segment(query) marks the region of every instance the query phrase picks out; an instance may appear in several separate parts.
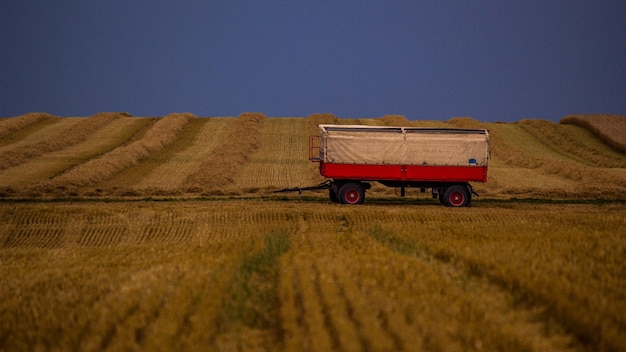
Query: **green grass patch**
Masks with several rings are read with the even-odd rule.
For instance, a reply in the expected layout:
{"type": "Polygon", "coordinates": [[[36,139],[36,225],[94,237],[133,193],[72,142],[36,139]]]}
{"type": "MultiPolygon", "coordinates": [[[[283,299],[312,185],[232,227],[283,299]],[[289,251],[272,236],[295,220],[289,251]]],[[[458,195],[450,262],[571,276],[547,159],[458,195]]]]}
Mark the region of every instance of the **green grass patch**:
{"type": "Polygon", "coordinates": [[[279,298],[277,293],[278,279],[278,260],[281,255],[289,250],[290,245],[288,233],[280,231],[268,234],[265,238],[262,250],[252,254],[245,259],[235,275],[231,290],[231,297],[226,306],[226,314],[225,321],[235,322],[249,328],[258,329],[276,329],[280,326],[279,307],[279,298]]]}

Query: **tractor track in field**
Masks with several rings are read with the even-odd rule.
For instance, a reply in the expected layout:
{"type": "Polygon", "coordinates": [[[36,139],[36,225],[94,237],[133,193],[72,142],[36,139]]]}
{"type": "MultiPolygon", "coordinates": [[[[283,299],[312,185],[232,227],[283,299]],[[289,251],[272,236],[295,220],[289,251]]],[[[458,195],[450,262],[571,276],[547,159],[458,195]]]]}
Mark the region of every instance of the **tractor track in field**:
{"type": "MultiPolygon", "coordinates": [[[[537,296],[532,292],[506,279],[490,274],[489,269],[457,255],[448,253],[432,252],[429,248],[422,245],[415,245],[400,238],[387,234],[389,238],[373,237],[377,241],[394,252],[398,255],[412,257],[432,267],[443,276],[452,278],[451,282],[461,290],[465,290],[468,282],[483,282],[481,290],[494,293],[499,299],[501,303],[525,321],[520,322],[528,330],[552,330],[558,332],[553,336],[542,336],[543,341],[524,341],[521,335],[514,342],[521,349],[530,348],[530,350],[547,348],[551,350],[577,350],[586,343],[588,337],[569,332],[569,322],[545,307],[550,305],[550,300],[537,296]],[[542,327],[538,325],[550,326],[550,328],[542,327]]],[[[495,336],[500,335],[505,339],[511,337],[493,327],[485,327],[495,336]]]]}
{"type": "MultiPolygon", "coordinates": [[[[245,113],[236,118],[195,118],[177,133],[167,134],[173,128],[157,129],[167,118],[134,118],[122,113],[103,113],[84,118],[64,118],[43,114],[32,114],[0,120],[0,154],[0,199],[11,197],[29,197],[36,198],[77,196],[96,197],[117,196],[121,197],[237,195],[268,192],[277,188],[298,186],[319,183],[319,175],[314,164],[307,160],[308,134],[317,132],[316,123],[379,125],[397,124],[424,127],[482,127],[490,130],[493,159],[490,163],[490,180],[484,185],[478,185],[479,193],[497,197],[527,196],[547,199],[559,197],[571,199],[578,197],[593,199],[610,197],[617,198],[624,194],[626,157],[582,127],[543,120],[525,120],[515,123],[485,123],[467,118],[457,118],[446,121],[409,121],[398,115],[387,115],[380,118],[341,119],[329,114],[317,114],[304,118],[269,118],[259,113],[245,113]]],[[[386,195],[392,194],[391,190],[377,189],[386,195]]],[[[615,130],[608,125],[603,130],[615,130]]],[[[598,124],[604,120],[596,116],[598,124]]]]}
{"type": "Polygon", "coordinates": [[[376,202],[359,206],[345,206],[314,201],[229,200],[210,202],[54,202],[0,203],[0,273],[6,281],[1,300],[0,347],[73,347],[77,349],[177,349],[200,344],[218,349],[254,347],[261,350],[350,351],[407,350],[620,350],[623,339],[623,246],[624,203],[590,204],[483,203],[471,208],[451,209],[432,204],[376,202]],[[50,326],[50,335],[41,332],[30,340],[26,335],[42,326],[50,326]],[[64,331],[58,344],[53,331],[64,331]]]}

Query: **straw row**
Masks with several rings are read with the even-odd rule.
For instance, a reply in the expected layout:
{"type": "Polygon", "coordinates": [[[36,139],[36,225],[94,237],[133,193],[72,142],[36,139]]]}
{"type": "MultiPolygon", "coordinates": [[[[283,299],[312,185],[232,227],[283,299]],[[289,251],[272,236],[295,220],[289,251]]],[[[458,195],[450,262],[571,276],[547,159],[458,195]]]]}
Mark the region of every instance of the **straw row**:
{"type": "Polygon", "coordinates": [[[152,153],[158,152],[175,141],[178,133],[187,123],[195,117],[192,113],[182,113],[180,114],[171,114],[157,120],[141,139],[124,146],[117,148],[110,152],[98,158],[92,159],[63,174],[51,181],[52,185],[59,186],[63,185],[84,186],[102,181],[108,179],[116,173],[130,166],[138,163],[147,157],[152,153]]]}
{"type": "Polygon", "coordinates": [[[259,132],[264,121],[267,117],[263,114],[259,113],[242,113],[231,123],[226,126],[227,131],[225,133],[226,137],[223,144],[215,149],[211,157],[204,162],[197,172],[187,177],[185,183],[187,191],[194,192],[200,192],[221,193],[223,188],[228,185],[232,184],[236,176],[237,171],[248,159],[251,153],[259,146],[260,140],[260,134],[259,132]]]}
{"type": "Polygon", "coordinates": [[[626,116],[622,115],[569,115],[560,120],[560,124],[571,124],[580,126],[587,129],[604,142],[622,153],[626,153],[626,134],[623,132],[626,131],[626,116]]]}
{"type": "Polygon", "coordinates": [[[27,145],[14,149],[9,149],[3,152],[2,160],[0,160],[0,170],[21,164],[34,157],[54,151],[60,150],[84,141],[93,133],[108,123],[114,120],[129,115],[122,113],[100,113],[82,120],[59,132],[33,144],[27,145]]]}
{"type": "Polygon", "coordinates": [[[544,143],[548,144],[565,155],[571,157],[576,161],[590,164],[596,166],[611,168],[622,168],[626,167],[626,159],[622,158],[603,144],[596,146],[593,142],[591,136],[573,134],[574,131],[568,130],[566,125],[560,124],[555,124],[547,120],[529,119],[518,122],[521,126],[529,131],[544,143]]]}
{"type": "Polygon", "coordinates": [[[54,116],[46,113],[29,113],[17,117],[1,119],[0,122],[0,138],[3,138],[19,130],[36,123],[46,120],[54,118],[54,116]]]}

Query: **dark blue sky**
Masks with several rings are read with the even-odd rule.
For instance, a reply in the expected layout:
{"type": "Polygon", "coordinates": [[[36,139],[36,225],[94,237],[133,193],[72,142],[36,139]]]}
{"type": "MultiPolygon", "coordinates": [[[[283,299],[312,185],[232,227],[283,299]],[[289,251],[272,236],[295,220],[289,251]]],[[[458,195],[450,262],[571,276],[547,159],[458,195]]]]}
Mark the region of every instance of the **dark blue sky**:
{"type": "Polygon", "coordinates": [[[470,116],[483,121],[515,121],[525,118],[541,118],[556,121],[566,114],[587,113],[626,114],[626,2],[621,0],[441,1],[206,1],[113,0],[105,1],[65,0],[0,0],[0,116],[13,116],[38,110],[61,116],[84,116],[103,111],[124,111],[136,116],[162,116],[172,112],[190,112],[200,116],[234,116],[246,111],[258,111],[270,116],[303,116],[326,111],[341,117],[377,117],[387,114],[401,114],[410,119],[447,119],[457,116],[470,116]]]}

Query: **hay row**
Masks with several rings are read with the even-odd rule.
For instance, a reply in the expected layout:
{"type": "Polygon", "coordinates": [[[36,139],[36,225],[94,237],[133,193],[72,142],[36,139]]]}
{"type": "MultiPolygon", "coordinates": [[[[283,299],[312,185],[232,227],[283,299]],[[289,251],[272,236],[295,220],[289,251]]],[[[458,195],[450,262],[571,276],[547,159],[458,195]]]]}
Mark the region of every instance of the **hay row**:
{"type": "Polygon", "coordinates": [[[620,154],[608,152],[591,147],[592,141],[579,138],[582,136],[574,136],[571,132],[566,130],[566,126],[559,124],[555,124],[550,121],[533,119],[534,120],[523,120],[518,123],[538,138],[542,142],[549,145],[553,148],[555,148],[567,155],[573,156],[575,160],[591,165],[612,168],[622,168],[626,167],[626,158],[620,154]]]}
{"type": "Polygon", "coordinates": [[[317,125],[322,124],[339,124],[339,119],[335,115],[328,113],[318,113],[309,115],[306,119],[308,126],[309,135],[317,135],[319,132],[317,125]]]}
{"type": "Polygon", "coordinates": [[[568,115],[560,120],[560,124],[573,124],[587,129],[604,142],[622,153],[626,153],[626,124],[626,116],[622,115],[568,115]]]}
{"type": "Polygon", "coordinates": [[[0,120],[0,139],[5,137],[9,135],[14,132],[24,128],[28,126],[42,121],[54,118],[54,116],[46,113],[29,113],[17,117],[9,118],[5,118],[0,120]]]}
{"type": "Polygon", "coordinates": [[[407,126],[409,123],[405,116],[403,115],[385,115],[380,119],[383,121],[384,125],[391,126],[407,126]]]}
{"type": "MultiPolygon", "coordinates": [[[[543,145],[532,139],[535,136],[529,135],[526,140],[519,131],[515,135],[522,138],[514,145],[505,140],[507,134],[491,134],[492,154],[507,164],[526,169],[533,169],[545,175],[554,175],[559,177],[567,183],[571,180],[580,183],[579,191],[586,193],[593,187],[598,187],[613,191],[618,195],[626,182],[623,178],[608,172],[604,169],[591,166],[575,161],[545,145],[543,145]],[[530,144],[524,144],[525,140],[530,144]]],[[[521,128],[516,126],[515,131],[521,128]]]]}
{"type": "Polygon", "coordinates": [[[324,180],[318,175],[317,165],[308,160],[308,120],[300,118],[277,118],[267,120],[259,133],[259,146],[238,173],[234,181],[234,187],[242,190],[273,189],[316,184],[324,180]]]}
{"type": "Polygon", "coordinates": [[[98,158],[89,160],[64,174],[57,177],[50,182],[52,186],[84,186],[96,183],[109,178],[118,172],[132,165],[136,164],[147,157],[151,154],[161,150],[175,141],[178,133],[187,123],[195,117],[193,114],[187,113],[177,114],[175,113],[159,119],[146,133],[143,138],[125,146],[117,148],[106,154],[98,158]]]}
{"type": "Polygon", "coordinates": [[[0,170],[0,187],[20,187],[38,184],[56,176],[75,166],[104,154],[126,143],[131,137],[145,126],[151,120],[128,117],[117,119],[97,130],[85,141],[61,150],[49,153],[30,159],[24,163],[5,170],[0,170]]]}
{"type": "Polygon", "coordinates": [[[530,122],[522,122],[513,124],[491,123],[483,123],[470,118],[455,118],[448,121],[454,126],[465,128],[485,128],[490,130],[491,157],[490,172],[494,177],[489,179],[486,185],[478,185],[479,192],[484,191],[490,196],[499,195],[523,195],[527,197],[556,198],[590,198],[599,197],[620,198],[625,190],[626,179],[618,173],[613,173],[606,169],[592,166],[580,161],[583,160],[566,152],[585,148],[570,148],[565,152],[551,142],[544,143],[535,133],[540,134],[534,129],[530,128],[530,122]],[[517,177],[511,177],[519,173],[537,175],[534,177],[521,180],[517,177]],[[500,173],[504,169],[511,169],[511,167],[519,169],[519,172],[500,173]],[[547,180],[551,180],[550,185],[542,185],[547,180]]]}
{"type": "Polygon", "coordinates": [[[197,172],[188,176],[183,185],[185,191],[196,193],[207,193],[218,194],[222,193],[225,186],[232,184],[236,176],[237,171],[248,159],[251,153],[259,146],[260,140],[260,136],[259,132],[264,122],[267,118],[263,113],[242,113],[232,122],[226,126],[226,138],[224,144],[216,148],[211,157],[202,164],[197,172]]]}
{"type": "Polygon", "coordinates": [[[21,164],[34,157],[69,147],[84,141],[93,133],[103,126],[116,119],[130,115],[123,113],[100,113],[84,119],[68,128],[58,132],[58,133],[33,144],[11,148],[3,152],[3,157],[0,161],[0,170],[21,164]]]}
{"type": "Polygon", "coordinates": [[[113,184],[120,187],[132,186],[138,189],[143,193],[171,194],[180,191],[186,178],[197,171],[202,163],[212,156],[213,150],[224,142],[224,128],[234,119],[228,118],[198,118],[186,125],[177,138],[176,142],[161,152],[155,154],[143,162],[119,174],[106,185],[113,184]]]}
{"type": "MultiPolygon", "coordinates": [[[[235,118],[222,118],[211,127],[198,119],[179,130],[164,128],[163,133],[175,132],[166,148],[158,142],[154,150],[150,143],[158,139],[155,127],[169,118],[130,119],[116,120],[115,124],[146,122],[153,124],[129,137],[130,126],[111,130],[124,131],[118,138],[109,135],[110,142],[97,141],[105,131],[114,126],[110,123],[91,134],[81,143],[27,159],[16,166],[0,171],[0,197],[51,195],[61,197],[69,195],[104,196],[146,196],[150,195],[177,196],[187,193],[204,194],[238,194],[318,183],[319,174],[314,165],[307,160],[308,135],[317,135],[317,123],[381,125],[402,117],[389,114],[380,118],[340,119],[331,114],[313,114],[305,118],[267,119],[265,115],[247,113],[235,118]],[[136,147],[146,152],[135,156],[136,147]],[[108,148],[95,147],[104,143],[108,148]]],[[[475,185],[479,193],[492,198],[518,196],[548,198],[622,198],[626,188],[625,158],[581,127],[544,121],[526,120],[515,123],[483,123],[471,118],[461,117],[443,121],[394,121],[408,126],[486,128],[490,130],[492,151],[488,183],[475,185]]],[[[1,162],[13,152],[23,149],[22,154],[36,146],[49,145],[54,137],[78,130],[89,119],[77,118],[53,118],[19,130],[2,140],[0,147],[1,162]]],[[[373,196],[394,196],[394,189],[375,184],[369,193],[373,196]]]]}

